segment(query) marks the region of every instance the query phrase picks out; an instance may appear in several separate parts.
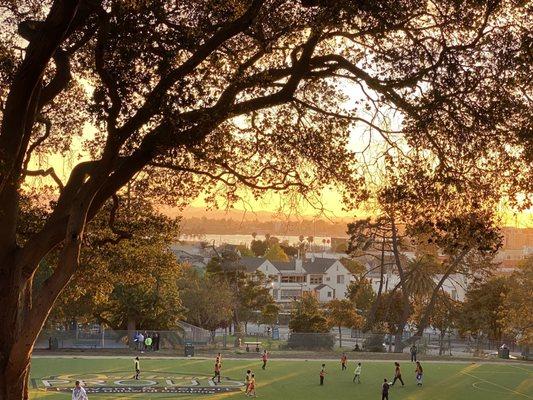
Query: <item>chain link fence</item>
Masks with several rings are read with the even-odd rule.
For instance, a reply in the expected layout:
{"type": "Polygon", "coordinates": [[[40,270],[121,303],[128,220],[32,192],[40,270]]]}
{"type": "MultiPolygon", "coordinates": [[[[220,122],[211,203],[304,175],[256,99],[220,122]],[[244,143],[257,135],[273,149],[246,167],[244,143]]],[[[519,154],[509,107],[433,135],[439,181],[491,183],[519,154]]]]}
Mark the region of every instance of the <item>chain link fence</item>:
{"type": "MultiPolygon", "coordinates": [[[[126,331],[101,329],[97,327],[73,330],[43,330],[36,344],[36,349],[135,349],[141,351],[175,350],[180,354],[186,344],[194,346],[197,351],[210,351],[228,349],[245,352],[270,351],[296,352],[301,351],[326,352],[354,352],[395,353],[395,336],[390,334],[364,332],[343,328],[340,332],[336,329],[326,333],[296,333],[283,326],[260,330],[252,330],[245,334],[228,333],[227,329],[213,332],[182,322],[178,329],[170,331],[126,331]]],[[[519,346],[514,340],[490,340],[486,338],[464,338],[455,333],[442,334],[437,333],[425,333],[422,337],[415,340],[417,354],[438,357],[464,357],[497,355],[502,346],[506,347],[512,356],[530,358],[528,346],[519,346]]],[[[402,348],[402,352],[410,353],[410,343],[402,348]]],[[[404,343],[410,336],[410,332],[405,332],[403,338],[404,343]]]]}
{"type": "Polygon", "coordinates": [[[204,329],[182,322],[176,330],[162,331],[133,331],[104,329],[98,326],[69,330],[47,329],[42,331],[34,348],[41,349],[135,349],[143,351],[155,351],[181,348],[187,343],[200,346],[208,344],[211,340],[211,333],[204,329]]]}

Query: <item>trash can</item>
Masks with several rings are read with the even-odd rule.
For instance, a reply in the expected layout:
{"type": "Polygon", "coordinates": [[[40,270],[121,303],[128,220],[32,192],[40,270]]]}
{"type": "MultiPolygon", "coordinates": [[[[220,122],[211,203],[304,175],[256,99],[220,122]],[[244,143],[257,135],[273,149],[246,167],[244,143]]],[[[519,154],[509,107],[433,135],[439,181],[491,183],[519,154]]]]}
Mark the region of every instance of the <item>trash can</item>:
{"type": "Polygon", "coordinates": [[[504,359],[509,359],[510,352],[509,348],[501,348],[498,350],[499,356],[499,358],[504,359]]]}
{"type": "Polygon", "coordinates": [[[193,357],[194,355],[194,345],[191,343],[186,343],[184,347],[184,355],[187,357],[193,357]]]}

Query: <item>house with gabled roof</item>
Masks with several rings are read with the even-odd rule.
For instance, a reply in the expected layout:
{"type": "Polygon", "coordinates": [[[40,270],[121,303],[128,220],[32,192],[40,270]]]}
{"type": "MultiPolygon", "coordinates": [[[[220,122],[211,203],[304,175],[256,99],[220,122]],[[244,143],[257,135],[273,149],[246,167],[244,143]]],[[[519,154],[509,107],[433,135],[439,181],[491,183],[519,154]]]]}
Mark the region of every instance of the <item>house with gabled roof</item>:
{"type": "Polygon", "coordinates": [[[271,261],[262,258],[244,257],[224,267],[226,268],[237,268],[251,274],[259,271],[268,277],[270,289],[275,300],[279,303],[289,303],[307,293],[315,295],[320,302],[327,302],[331,300],[344,298],[349,284],[353,279],[349,270],[338,259],[314,258],[304,260],[297,258],[286,262],[276,261],[271,261]]]}

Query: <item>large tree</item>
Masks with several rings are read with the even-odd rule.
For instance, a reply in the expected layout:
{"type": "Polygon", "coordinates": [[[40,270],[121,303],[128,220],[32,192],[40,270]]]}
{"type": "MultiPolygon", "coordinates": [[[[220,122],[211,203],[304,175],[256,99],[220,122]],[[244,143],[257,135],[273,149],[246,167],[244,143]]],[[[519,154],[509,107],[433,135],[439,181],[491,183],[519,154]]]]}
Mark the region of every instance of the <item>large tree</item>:
{"type": "Polygon", "coordinates": [[[314,190],[330,183],[349,186],[352,200],[360,199],[363,170],[356,164],[364,159],[347,151],[349,125],[369,128],[391,145],[400,130],[406,143],[426,158],[437,180],[466,176],[457,182],[463,188],[473,181],[488,194],[500,195],[502,188],[514,193],[532,187],[527,177],[532,156],[530,87],[531,67],[531,27],[527,3],[508,1],[433,1],[193,0],[188,2],[108,0],[1,0],[0,90],[1,118],[0,147],[0,290],[0,399],[25,399],[32,347],[54,302],[76,270],[87,224],[107,200],[130,180],[152,198],[182,204],[203,190],[211,201],[220,195],[229,202],[235,201],[243,184],[258,194],[264,189],[297,190],[312,202],[314,190]],[[23,243],[18,242],[20,194],[36,175],[59,185],[40,229],[23,243]],[[64,182],[56,171],[51,155],[67,153],[89,121],[98,131],[85,137],[81,155],[64,182]],[[55,248],[60,252],[52,274],[32,296],[32,281],[43,258],[55,248]],[[393,110],[400,125],[397,130],[380,128],[380,115],[393,110]],[[347,92],[353,93],[352,102],[345,101],[347,92]]]}

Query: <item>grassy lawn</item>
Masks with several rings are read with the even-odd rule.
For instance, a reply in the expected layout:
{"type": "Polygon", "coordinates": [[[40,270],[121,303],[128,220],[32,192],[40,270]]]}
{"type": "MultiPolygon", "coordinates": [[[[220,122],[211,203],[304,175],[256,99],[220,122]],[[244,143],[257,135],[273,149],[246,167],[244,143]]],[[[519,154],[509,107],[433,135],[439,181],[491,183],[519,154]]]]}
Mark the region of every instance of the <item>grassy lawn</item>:
{"type": "MultiPolygon", "coordinates": [[[[260,360],[223,360],[222,384],[215,386],[210,381],[215,360],[195,359],[141,359],[141,381],[131,381],[133,374],[133,359],[125,358],[34,358],[32,365],[30,399],[70,399],[70,393],[56,390],[71,387],[76,379],[84,380],[87,388],[99,387],[103,390],[130,390],[115,388],[142,387],[153,387],[160,388],[176,386],[189,387],[204,391],[225,390],[216,394],[140,393],[89,393],[89,398],[123,399],[170,398],[205,398],[209,399],[236,398],[245,398],[243,388],[238,386],[243,379],[247,369],[252,369],[256,375],[258,397],[268,399],[302,400],[337,399],[380,399],[380,387],[384,377],[391,379],[394,371],[393,362],[363,361],[362,384],[353,384],[352,379],[355,362],[350,360],[347,371],[341,371],[340,363],[333,361],[325,361],[327,373],[324,387],[319,386],[319,372],[322,361],[313,360],[307,361],[270,360],[266,370],[262,371],[260,360]]],[[[480,400],[533,399],[533,365],[513,364],[424,363],[424,383],[422,387],[416,387],[413,364],[403,361],[402,370],[405,387],[400,387],[398,382],[390,391],[390,399],[406,400],[429,399],[480,400]]]]}

